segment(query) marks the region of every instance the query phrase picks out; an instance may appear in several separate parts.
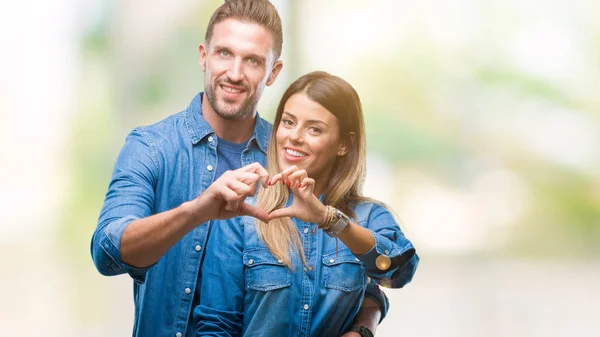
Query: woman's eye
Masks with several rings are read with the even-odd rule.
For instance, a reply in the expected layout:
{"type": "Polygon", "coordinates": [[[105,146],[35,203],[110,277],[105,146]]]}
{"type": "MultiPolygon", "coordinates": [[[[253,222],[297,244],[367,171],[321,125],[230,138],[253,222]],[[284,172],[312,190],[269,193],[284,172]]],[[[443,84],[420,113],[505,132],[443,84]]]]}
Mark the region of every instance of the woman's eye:
{"type": "Polygon", "coordinates": [[[314,134],[319,134],[321,133],[321,129],[317,127],[311,127],[309,128],[309,132],[310,132],[314,134]]]}
{"type": "Polygon", "coordinates": [[[283,121],[282,119],[282,123],[286,126],[291,126],[293,124],[291,120],[287,119],[284,119],[283,121]]]}

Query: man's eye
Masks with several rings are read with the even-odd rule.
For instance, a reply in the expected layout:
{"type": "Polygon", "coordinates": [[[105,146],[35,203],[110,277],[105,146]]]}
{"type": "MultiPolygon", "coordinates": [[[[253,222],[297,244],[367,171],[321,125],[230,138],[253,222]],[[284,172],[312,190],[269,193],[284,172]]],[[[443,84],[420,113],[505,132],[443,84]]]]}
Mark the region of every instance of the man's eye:
{"type": "Polygon", "coordinates": [[[258,65],[259,63],[259,61],[255,58],[250,58],[249,57],[248,62],[253,65],[258,65]]]}
{"type": "Polygon", "coordinates": [[[219,55],[224,56],[222,57],[227,57],[231,56],[231,53],[230,52],[225,50],[221,50],[219,53],[219,55]]]}

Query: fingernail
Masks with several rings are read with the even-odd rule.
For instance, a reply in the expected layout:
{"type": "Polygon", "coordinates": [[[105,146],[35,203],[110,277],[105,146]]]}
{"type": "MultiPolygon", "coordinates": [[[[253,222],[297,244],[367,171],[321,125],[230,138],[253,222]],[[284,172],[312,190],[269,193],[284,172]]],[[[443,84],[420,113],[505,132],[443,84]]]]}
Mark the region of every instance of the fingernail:
{"type": "Polygon", "coordinates": [[[302,186],[302,184],[298,184],[298,188],[301,188],[302,186]]]}
{"type": "Polygon", "coordinates": [[[290,182],[292,181],[288,182],[288,186],[291,187],[292,183],[290,182]]]}

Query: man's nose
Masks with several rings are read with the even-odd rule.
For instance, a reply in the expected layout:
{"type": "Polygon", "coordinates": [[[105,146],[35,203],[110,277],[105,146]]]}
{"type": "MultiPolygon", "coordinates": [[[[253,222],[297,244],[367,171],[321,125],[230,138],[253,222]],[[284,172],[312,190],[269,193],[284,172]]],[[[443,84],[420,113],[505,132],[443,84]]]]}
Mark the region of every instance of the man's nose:
{"type": "Polygon", "coordinates": [[[244,79],[243,64],[241,59],[240,59],[235,58],[230,64],[228,71],[227,70],[227,75],[232,82],[238,82],[244,79]]]}

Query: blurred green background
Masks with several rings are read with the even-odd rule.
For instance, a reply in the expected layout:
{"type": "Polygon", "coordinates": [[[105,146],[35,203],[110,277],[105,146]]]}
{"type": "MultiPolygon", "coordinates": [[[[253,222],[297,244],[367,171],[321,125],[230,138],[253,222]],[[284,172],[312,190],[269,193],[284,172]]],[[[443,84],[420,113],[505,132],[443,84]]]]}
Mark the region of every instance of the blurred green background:
{"type": "MultiPolygon", "coordinates": [[[[506,0],[405,1],[273,0],[284,22],[284,70],[274,85],[266,90],[259,107],[262,116],[272,121],[279,97],[293,80],[311,70],[325,70],[348,80],[360,94],[366,118],[368,151],[368,175],[364,193],[390,204],[402,220],[402,228],[423,257],[414,281],[402,290],[386,290],[391,300],[391,310],[376,336],[599,336],[596,314],[600,309],[600,14],[600,2],[591,0],[506,0]]],[[[129,336],[133,321],[132,286],[128,276],[102,277],[94,268],[88,248],[116,156],[128,132],[138,125],[148,125],[183,109],[204,84],[197,49],[211,13],[222,1],[105,1],[33,0],[0,4],[0,75],[0,265],[0,334],[4,336],[129,336]]]]}

